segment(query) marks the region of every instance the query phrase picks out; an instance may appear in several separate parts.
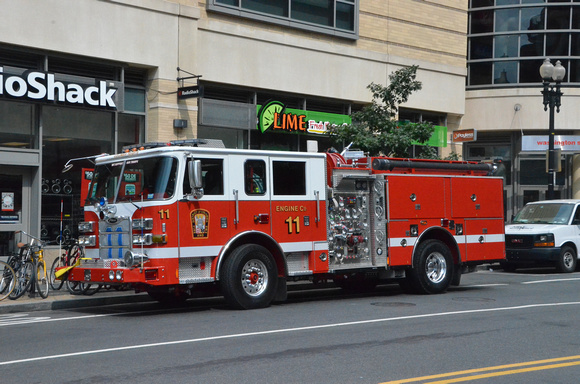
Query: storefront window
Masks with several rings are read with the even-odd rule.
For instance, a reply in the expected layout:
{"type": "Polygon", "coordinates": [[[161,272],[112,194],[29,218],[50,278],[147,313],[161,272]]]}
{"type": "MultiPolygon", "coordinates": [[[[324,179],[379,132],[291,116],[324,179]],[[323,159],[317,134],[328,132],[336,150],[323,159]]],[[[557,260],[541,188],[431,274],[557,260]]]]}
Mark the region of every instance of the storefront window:
{"type": "Polygon", "coordinates": [[[123,152],[122,151],[123,146],[145,142],[144,133],[145,117],[140,115],[120,114],[118,116],[118,136],[117,153],[123,152]]]}
{"type": "Polygon", "coordinates": [[[35,104],[6,101],[0,101],[0,116],[3,116],[0,120],[0,146],[5,147],[33,149],[38,149],[38,139],[36,125],[36,109],[35,104]]]}
{"type": "MultiPolygon", "coordinates": [[[[519,180],[521,185],[542,185],[540,186],[548,185],[550,180],[551,174],[546,172],[546,162],[545,158],[540,160],[520,160],[520,178],[519,180]]],[[[556,172],[556,185],[565,185],[565,172],[556,172]]],[[[562,169],[565,169],[565,164],[563,159],[562,162],[562,169]]]]}
{"type": "Polygon", "coordinates": [[[246,149],[248,141],[248,131],[246,130],[237,129],[219,128],[202,126],[198,126],[197,137],[201,139],[216,139],[221,140],[226,148],[231,148],[246,149]]]}
{"type": "Polygon", "coordinates": [[[44,240],[53,241],[59,241],[72,237],[76,237],[76,224],[83,219],[83,214],[81,196],[81,184],[82,168],[92,168],[92,163],[84,160],[69,172],[64,174],[61,172],[65,163],[72,158],[77,158],[106,153],[112,153],[113,135],[113,113],[90,110],[48,106],[43,106],[42,111],[43,134],[42,169],[42,199],[41,222],[41,236],[44,240]]]}
{"type": "Polygon", "coordinates": [[[22,175],[12,175],[0,174],[0,202],[1,206],[0,215],[0,224],[13,223],[17,223],[21,222],[22,218],[22,175]]]}
{"type": "Polygon", "coordinates": [[[126,87],[124,94],[125,99],[124,100],[124,108],[125,112],[132,112],[145,113],[145,89],[138,89],[126,87]]]}

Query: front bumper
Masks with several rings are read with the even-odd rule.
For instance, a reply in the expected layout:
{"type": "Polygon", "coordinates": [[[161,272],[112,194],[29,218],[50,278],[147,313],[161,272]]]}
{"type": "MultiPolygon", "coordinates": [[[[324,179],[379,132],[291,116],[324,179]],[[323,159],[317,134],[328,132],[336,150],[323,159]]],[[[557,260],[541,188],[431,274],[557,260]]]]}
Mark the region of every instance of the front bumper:
{"type": "Polygon", "coordinates": [[[506,261],[513,263],[524,263],[528,262],[532,263],[537,262],[554,262],[558,260],[560,253],[560,247],[548,247],[546,248],[516,249],[506,248],[506,261]]]}
{"type": "Polygon", "coordinates": [[[92,268],[74,267],[69,273],[68,280],[95,284],[133,284],[140,283],[152,285],[158,285],[167,284],[165,275],[159,267],[151,268],[145,268],[141,269],[137,268],[132,269],[126,268],[111,269],[103,268],[92,268]]]}

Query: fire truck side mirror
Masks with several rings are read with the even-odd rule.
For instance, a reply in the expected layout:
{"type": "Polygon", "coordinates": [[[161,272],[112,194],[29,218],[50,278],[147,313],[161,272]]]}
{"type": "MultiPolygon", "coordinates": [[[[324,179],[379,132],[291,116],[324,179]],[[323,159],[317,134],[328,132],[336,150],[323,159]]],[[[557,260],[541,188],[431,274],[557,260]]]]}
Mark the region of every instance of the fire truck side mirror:
{"type": "Polygon", "coordinates": [[[188,172],[189,182],[192,189],[191,193],[195,199],[200,199],[203,195],[202,173],[201,162],[200,160],[193,160],[188,162],[188,172]]]}

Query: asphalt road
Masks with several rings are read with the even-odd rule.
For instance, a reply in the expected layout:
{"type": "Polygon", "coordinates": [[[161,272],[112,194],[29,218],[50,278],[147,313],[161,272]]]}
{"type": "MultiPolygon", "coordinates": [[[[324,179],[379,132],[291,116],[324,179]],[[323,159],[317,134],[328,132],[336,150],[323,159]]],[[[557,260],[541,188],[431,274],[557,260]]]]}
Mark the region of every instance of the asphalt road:
{"type": "Polygon", "coordinates": [[[370,294],[348,295],[337,289],[329,289],[291,293],[288,301],[265,309],[249,311],[229,310],[220,298],[191,300],[182,308],[165,308],[153,303],[143,303],[60,310],[0,314],[0,383],[17,383],[298,383],[468,382],[487,383],[576,383],[580,374],[580,273],[561,275],[545,268],[512,273],[497,271],[481,271],[464,276],[460,287],[452,288],[446,294],[428,296],[404,294],[397,285],[382,286],[370,294]]]}

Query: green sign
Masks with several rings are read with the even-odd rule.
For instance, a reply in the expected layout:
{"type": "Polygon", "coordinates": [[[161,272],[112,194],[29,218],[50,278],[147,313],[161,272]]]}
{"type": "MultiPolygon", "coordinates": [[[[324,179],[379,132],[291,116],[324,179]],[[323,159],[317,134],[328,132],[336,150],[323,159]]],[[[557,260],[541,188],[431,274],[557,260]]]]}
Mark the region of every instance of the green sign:
{"type": "Polygon", "coordinates": [[[433,147],[447,147],[447,127],[434,125],[435,130],[430,138],[426,143],[422,143],[414,142],[411,144],[416,145],[425,145],[433,147]]]}
{"type": "Polygon", "coordinates": [[[257,106],[257,114],[258,120],[257,129],[263,133],[269,130],[273,131],[306,133],[317,134],[326,134],[329,126],[347,124],[351,124],[351,116],[336,114],[287,108],[282,102],[276,101],[271,101],[265,104],[257,106]]]}

